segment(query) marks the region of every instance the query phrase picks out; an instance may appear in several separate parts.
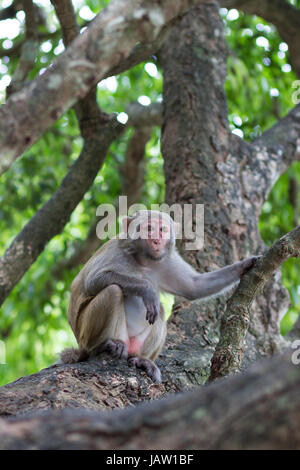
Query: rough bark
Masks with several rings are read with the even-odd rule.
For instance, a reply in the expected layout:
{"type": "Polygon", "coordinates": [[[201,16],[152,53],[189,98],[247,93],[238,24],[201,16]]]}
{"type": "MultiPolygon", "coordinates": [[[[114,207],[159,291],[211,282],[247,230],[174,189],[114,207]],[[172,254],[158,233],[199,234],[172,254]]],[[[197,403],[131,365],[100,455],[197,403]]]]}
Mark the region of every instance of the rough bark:
{"type": "Polygon", "coordinates": [[[38,139],[47,128],[80,99],[84,97],[93,86],[122,61],[129,57],[138,42],[151,43],[157,39],[164,26],[201,0],[167,0],[163,2],[150,0],[114,0],[104,9],[100,13],[83,33],[75,39],[67,49],[44,74],[35,79],[30,85],[18,93],[14,94],[0,110],[0,173],[8,169],[15,159],[38,139]]]}
{"type": "Polygon", "coordinates": [[[144,374],[128,367],[125,361],[115,360],[104,354],[98,360],[94,359],[87,362],[68,365],[55,365],[29,376],[24,377],[0,388],[0,416],[13,416],[38,410],[56,409],[61,410],[65,408],[81,408],[93,410],[107,410],[135,405],[141,402],[164,396],[169,391],[174,391],[174,385],[156,385],[144,374]]]}
{"type": "MultiPolygon", "coordinates": [[[[119,395],[118,387],[126,391],[127,403],[132,400],[130,393],[135,394],[133,381],[114,382],[114,377],[110,376],[108,389],[106,378],[103,385],[97,372],[86,374],[88,365],[82,365],[70,368],[68,380],[64,384],[64,372],[57,368],[49,369],[35,376],[30,376],[0,389],[1,401],[8,403],[7,413],[13,412],[11,404],[12,399],[20,405],[19,411],[30,409],[30,399],[40,395],[40,408],[51,410],[9,418],[0,418],[0,449],[9,449],[170,449],[300,449],[300,367],[292,364],[291,357],[293,351],[289,350],[282,356],[261,362],[245,374],[222,380],[193,392],[180,394],[136,407],[129,407],[125,410],[115,410],[109,413],[94,412],[100,409],[105,396],[109,406],[117,407],[124,404],[113,397],[119,395]],[[73,409],[83,402],[82,397],[95,401],[92,410],[73,409]],[[61,411],[53,411],[68,403],[68,409],[61,411]],[[85,367],[85,373],[81,375],[82,367],[85,367]],[[89,394],[86,386],[88,382],[90,387],[89,394]]],[[[143,390],[147,399],[154,389],[150,387],[143,390]]],[[[2,405],[2,414],[6,413],[2,405]]]]}

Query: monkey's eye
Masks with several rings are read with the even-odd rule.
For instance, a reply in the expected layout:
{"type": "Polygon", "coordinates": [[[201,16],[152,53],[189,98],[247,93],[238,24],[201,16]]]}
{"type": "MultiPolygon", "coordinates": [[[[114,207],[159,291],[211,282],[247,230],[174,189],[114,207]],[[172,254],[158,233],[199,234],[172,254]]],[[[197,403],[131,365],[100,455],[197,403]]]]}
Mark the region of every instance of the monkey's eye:
{"type": "Polygon", "coordinates": [[[161,228],[160,226],[160,231],[166,233],[168,231],[168,227],[166,226],[162,226],[161,228]]]}
{"type": "Polygon", "coordinates": [[[149,233],[150,232],[154,229],[153,228],[152,225],[148,225],[147,229],[149,233]]]}

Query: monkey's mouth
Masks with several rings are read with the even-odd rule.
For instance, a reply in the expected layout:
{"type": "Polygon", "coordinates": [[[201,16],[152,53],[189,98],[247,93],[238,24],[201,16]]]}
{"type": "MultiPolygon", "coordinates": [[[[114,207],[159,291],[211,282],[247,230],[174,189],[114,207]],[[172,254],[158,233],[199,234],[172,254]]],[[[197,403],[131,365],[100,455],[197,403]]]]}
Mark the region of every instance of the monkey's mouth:
{"type": "Polygon", "coordinates": [[[156,249],[157,250],[152,249],[148,254],[148,257],[153,260],[156,261],[160,261],[164,256],[164,252],[162,250],[156,249]]]}

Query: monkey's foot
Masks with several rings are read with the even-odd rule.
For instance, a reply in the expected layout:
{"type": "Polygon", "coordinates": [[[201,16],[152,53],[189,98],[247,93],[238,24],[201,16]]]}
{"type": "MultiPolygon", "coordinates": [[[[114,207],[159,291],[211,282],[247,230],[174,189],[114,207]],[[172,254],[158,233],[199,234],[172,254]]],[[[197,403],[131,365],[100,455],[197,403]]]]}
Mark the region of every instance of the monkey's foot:
{"type": "Polygon", "coordinates": [[[148,359],[135,356],[130,356],[127,361],[130,368],[134,366],[141,369],[145,371],[150,378],[156,383],[161,383],[161,374],[160,370],[156,364],[152,361],[148,359]]]}
{"type": "Polygon", "coordinates": [[[128,355],[128,350],[127,346],[123,341],[119,340],[111,339],[109,339],[96,348],[96,353],[105,352],[109,353],[110,354],[115,358],[122,359],[127,359],[128,355]]]}

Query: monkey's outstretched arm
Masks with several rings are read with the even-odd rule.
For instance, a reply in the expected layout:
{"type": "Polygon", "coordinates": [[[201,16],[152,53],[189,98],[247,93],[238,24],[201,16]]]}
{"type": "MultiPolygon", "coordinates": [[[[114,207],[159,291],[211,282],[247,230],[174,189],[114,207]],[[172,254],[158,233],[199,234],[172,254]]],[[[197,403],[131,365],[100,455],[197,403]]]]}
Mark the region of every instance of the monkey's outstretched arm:
{"type": "Polygon", "coordinates": [[[150,281],[125,274],[121,274],[111,270],[105,270],[103,271],[90,271],[85,280],[84,284],[87,295],[94,296],[106,287],[113,284],[117,285],[122,289],[124,296],[137,296],[142,298],[147,311],[146,318],[151,325],[158,317],[160,309],[160,302],[156,291],[150,281]]]}
{"type": "Polygon", "coordinates": [[[194,270],[189,264],[184,261],[178,253],[175,253],[165,264],[161,270],[160,275],[160,288],[173,294],[183,296],[190,300],[200,299],[216,295],[235,283],[240,280],[241,276],[252,267],[257,257],[253,257],[233,264],[212,272],[201,274],[194,270]]]}

